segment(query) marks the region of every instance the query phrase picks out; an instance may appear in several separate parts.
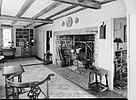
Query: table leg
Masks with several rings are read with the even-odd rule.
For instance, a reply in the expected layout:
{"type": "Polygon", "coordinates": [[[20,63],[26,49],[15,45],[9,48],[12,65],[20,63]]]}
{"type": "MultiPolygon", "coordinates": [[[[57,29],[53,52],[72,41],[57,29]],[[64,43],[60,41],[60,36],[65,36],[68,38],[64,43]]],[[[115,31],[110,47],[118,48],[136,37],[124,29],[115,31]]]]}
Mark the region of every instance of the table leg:
{"type": "Polygon", "coordinates": [[[99,92],[100,96],[101,95],[102,85],[101,80],[102,82],[102,76],[100,76],[100,81],[99,92]]]}
{"type": "Polygon", "coordinates": [[[106,87],[110,88],[109,87],[108,82],[108,78],[106,73],[105,75],[106,81],[106,87]]]}
{"type": "Polygon", "coordinates": [[[18,82],[22,82],[22,75],[21,73],[18,77],[18,82]]]}
{"type": "Polygon", "coordinates": [[[90,71],[89,76],[88,88],[90,88],[91,80],[91,73],[90,71]]]}
{"type": "Polygon", "coordinates": [[[95,73],[95,79],[97,81],[95,81],[97,85],[98,83],[97,75],[95,73]]]}
{"type": "MultiPolygon", "coordinates": [[[[22,75],[21,73],[18,77],[18,82],[22,82],[22,75]]],[[[18,93],[21,93],[22,92],[22,88],[17,88],[18,93]]]]}
{"type": "Polygon", "coordinates": [[[6,99],[8,99],[8,90],[7,87],[8,89],[7,85],[7,81],[6,83],[7,76],[5,76],[5,91],[6,99]]]}

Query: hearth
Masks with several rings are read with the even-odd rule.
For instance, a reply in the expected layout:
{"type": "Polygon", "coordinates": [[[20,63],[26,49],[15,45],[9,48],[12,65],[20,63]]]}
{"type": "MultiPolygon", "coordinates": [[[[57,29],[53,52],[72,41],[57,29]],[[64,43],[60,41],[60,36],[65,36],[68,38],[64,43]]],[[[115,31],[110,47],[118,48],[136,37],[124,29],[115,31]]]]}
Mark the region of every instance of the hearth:
{"type": "Polygon", "coordinates": [[[93,62],[94,64],[95,60],[95,56],[94,58],[95,50],[95,34],[88,34],[84,35],[63,35],[57,36],[56,47],[57,54],[56,59],[56,61],[61,61],[62,63],[62,67],[64,67],[73,66],[73,70],[74,68],[76,69],[80,68],[80,69],[82,68],[87,69],[90,65],[91,67],[93,62]]]}

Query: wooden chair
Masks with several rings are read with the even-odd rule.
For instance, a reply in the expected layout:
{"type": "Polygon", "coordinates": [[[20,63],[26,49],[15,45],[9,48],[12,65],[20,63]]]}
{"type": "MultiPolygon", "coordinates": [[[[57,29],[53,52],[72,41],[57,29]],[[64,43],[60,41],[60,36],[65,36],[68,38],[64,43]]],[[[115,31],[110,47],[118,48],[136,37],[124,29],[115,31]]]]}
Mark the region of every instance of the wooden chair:
{"type": "Polygon", "coordinates": [[[49,88],[48,86],[48,82],[54,74],[49,74],[44,80],[40,81],[26,82],[28,83],[19,82],[15,82],[14,79],[17,75],[17,77],[21,74],[19,73],[14,75],[9,76],[6,80],[8,87],[7,86],[8,90],[7,88],[8,92],[8,97],[6,98],[10,99],[8,98],[19,99],[19,95],[26,93],[27,93],[27,96],[31,99],[38,99],[38,98],[41,92],[45,97],[45,98],[49,98],[49,94],[48,92],[49,88]],[[45,94],[39,86],[44,83],[47,82],[47,93],[45,94]],[[27,92],[26,90],[27,88],[27,92]]]}

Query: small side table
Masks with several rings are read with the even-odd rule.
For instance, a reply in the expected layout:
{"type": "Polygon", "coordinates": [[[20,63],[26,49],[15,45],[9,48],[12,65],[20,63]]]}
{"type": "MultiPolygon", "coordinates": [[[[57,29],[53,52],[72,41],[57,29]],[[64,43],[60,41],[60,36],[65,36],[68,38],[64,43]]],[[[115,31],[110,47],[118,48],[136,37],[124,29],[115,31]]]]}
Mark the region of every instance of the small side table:
{"type": "Polygon", "coordinates": [[[99,94],[101,95],[102,92],[108,89],[109,89],[108,78],[108,71],[104,69],[96,67],[96,69],[100,69],[99,70],[95,70],[89,69],[90,73],[89,74],[89,84],[88,85],[89,89],[93,89],[98,90],[99,94]],[[95,81],[91,83],[91,74],[94,74],[95,76],[95,81]],[[106,84],[106,85],[102,83],[102,76],[105,76],[106,84]],[[100,80],[99,83],[97,77],[98,79],[98,77],[96,76],[99,76],[99,79],[100,80]]]}
{"type": "Polygon", "coordinates": [[[52,58],[52,54],[50,53],[44,53],[43,65],[44,64],[45,65],[53,63],[52,58]]]}
{"type": "MultiPolygon", "coordinates": [[[[8,88],[9,88],[7,84],[6,80],[10,75],[14,75],[20,73],[20,75],[18,77],[18,82],[22,82],[22,73],[25,72],[22,66],[20,65],[18,66],[4,66],[2,72],[2,76],[5,76],[5,90],[6,94],[6,98],[7,100],[9,96],[8,92],[8,88]]],[[[13,79],[13,81],[14,81],[14,80],[13,79]]]]}

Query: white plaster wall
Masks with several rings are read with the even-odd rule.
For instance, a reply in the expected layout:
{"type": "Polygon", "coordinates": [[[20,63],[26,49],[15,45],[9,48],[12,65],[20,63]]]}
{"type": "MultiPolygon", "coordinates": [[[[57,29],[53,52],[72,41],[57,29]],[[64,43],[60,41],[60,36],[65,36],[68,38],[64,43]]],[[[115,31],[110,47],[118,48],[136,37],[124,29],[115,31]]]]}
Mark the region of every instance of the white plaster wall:
{"type": "Polygon", "coordinates": [[[44,31],[42,30],[36,29],[35,33],[36,32],[35,36],[36,38],[35,44],[36,46],[36,50],[35,53],[36,51],[36,56],[42,59],[43,59],[43,35],[44,31]]]}
{"type": "Polygon", "coordinates": [[[89,9],[85,9],[87,10],[83,10],[79,12],[73,14],[66,17],[64,17],[54,21],[54,31],[71,30],[69,29],[77,29],[90,26],[90,23],[89,18],[90,20],[89,15],[89,9]],[[72,27],[68,27],[65,25],[66,26],[62,26],[62,22],[63,20],[66,24],[66,21],[69,16],[71,16],[73,20],[73,22],[72,27]],[[79,23],[75,24],[77,23],[74,22],[76,17],[80,18],[79,19],[79,23]]]}
{"type": "Polygon", "coordinates": [[[130,52],[129,50],[130,56],[129,55],[130,59],[129,62],[130,60],[129,68],[128,73],[129,71],[129,77],[128,75],[129,79],[129,85],[128,83],[129,89],[128,87],[129,91],[128,89],[129,95],[129,100],[135,100],[136,99],[136,95],[135,90],[136,92],[135,88],[136,82],[135,76],[136,78],[136,60],[135,62],[136,56],[136,49],[135,42],[136,44],[136,40],[135,36],[136,38],[135,32],[136,34],[136,13],[131,15],[130,16],[130,35],[129,33],[130,37],[129,39],[130,43],[129,44],[130,48],[130,52]]]}
{"type": "MultiPolygon", "coordinates": [[[[53,25],[45,25],[43,26],[38,28],[37,27],[35,32],[36,42],[36,56],[42,59],[43,59],[43,55],[46,51],[46,31],[51,30],[53,30],[53,25]]],[[[53,36],[50,40],[50,46],[51,44],[50,49],[51,51],[49,52],[53,53],[53,36]]]]}
{"type": "Polygon", "coordinates": [[[100,14],[99,19],[99,25],[103,24],[102,23],[102,21],[106,22],[106,29],[107,27],[106,34],[106,39],[99,39],[98,44],[98,57],[99,67],[101,67],[108,70],[109,72],[109,83],[110,89],[113,89],[113,78],[114,74],[113,55],[114,57],[113,52],[114,48],[113,47],[113,20],[112,22],[113,18],[123,17],[126,16],[127,11],[126,8],[125,4],[123,0],[118,0],[118,1],[110,3],[106,6],[106,5],[102,7],[102,8],[99,13],[100,14]]]}

